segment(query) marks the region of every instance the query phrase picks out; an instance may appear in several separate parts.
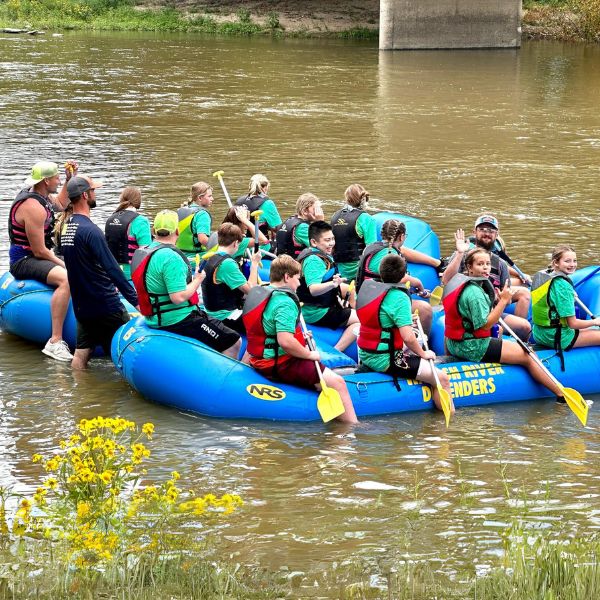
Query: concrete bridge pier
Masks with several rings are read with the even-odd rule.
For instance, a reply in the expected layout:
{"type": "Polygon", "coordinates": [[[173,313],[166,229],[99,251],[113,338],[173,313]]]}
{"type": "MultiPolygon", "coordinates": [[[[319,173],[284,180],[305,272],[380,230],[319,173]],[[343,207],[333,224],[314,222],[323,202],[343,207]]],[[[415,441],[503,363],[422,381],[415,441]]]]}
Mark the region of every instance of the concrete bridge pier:
{"type": "Polygon", "coordinates": [[[379,46],[381,50],[495,48],[515,48],[520,46],[522,0],[380,0],[380,25],[379,46]]]}

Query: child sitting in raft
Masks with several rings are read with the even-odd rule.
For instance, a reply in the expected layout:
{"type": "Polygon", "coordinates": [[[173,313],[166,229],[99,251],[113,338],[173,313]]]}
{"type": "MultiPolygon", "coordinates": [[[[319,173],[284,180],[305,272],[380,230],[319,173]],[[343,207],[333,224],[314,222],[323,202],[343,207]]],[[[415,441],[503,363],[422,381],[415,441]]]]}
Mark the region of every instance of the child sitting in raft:
{"type": "Polygon", "coordinates": [[[562,395],[557,385],[548,377],[544,371],[520,345],[499,338],[491,337],[491,329],[498,321],[507,305],[511,302],[513,291],[507,281],[500,292],[498,301],[494,306],[495,294],[493,286],[489,280],[491,265],[490,252],[481,248],[476,248],[469,251],[465,257],[466,273],[457,273],[444,287],[443,303],[445,311],[445,341],[448,352],[457,357],[476,362],[516,364],[525,367],[534,379],[561,399],[562,395]]]}
{"type": "MultiPolygon", "coordinates": [[[[357,302],[357,311],[360,321],[360,331],[358,339],[358,352],[360,361],[372,370],[392,375],[399,390],[397,378],[417,380],[431,385],[433,399],[436,407],[441,411],[441,403],[433,370],[435,369],[442,387],[452,396],[449,379],[446,373],[432,366],[431,360],[435,359],[435,352],[423,350],[419,344],[412,328],[411,302],[408,290],[401,284],[406,274],[406,261],[398,254],[389,254],[382,259],[379,271],[381,281],[370,279],[366,280],[358,293],[357,302]],[[414,354],[405,353],[404,346],[414,354]]],[[[450,412],[454,414],[454,406],[452,402],[450,412]]]]}
{"type": "MultiPolygon", "coordinates": [[[[430,259],[427,255],[414,251],[416,255],[411,252],[412,259],[406,256],[407,249],[401,248],[406,238],[406,225],[398,219],[390,219],[384,222],[381,231],[382,241],[378,241],[366,247],[360,259],[356,281],[356,288],[359,292],[361,286],[366,279],[379,279],[379,271],[382,260],[390,254],[398,255],[409,261],[417,257],[417,262],[421,262],[419,254],[430,259]]],[[[411,300],[411,308],[413,312],[418,310],[423,328],[426,334],[430,333],[432,322],[432,308],[429,303],[421,300],[411,300]]],[[[428,293],[424,290],[422,282],[417,278],[406,274],[400,283],[407,283],[421,296],[428,297],[428,293]]],[[[440,261],[432,259],[436,263],[440,261]]]]}
{"type": "Polygon", "coordinates": [[[575,315],[575,290],[569,276],[573,274],[577,268],[577,260],[575,251],[570,245],[559,245],[552,252],[551,263],[547,269],[540,271],[533,277],[531,293],[532,297],[533,331],[536,342],[540,344],[554,349],[561,353],[575,347],[600,345],[600,330],[589,328],[600,325],[600,318],[588,320],[578,319],[575,315]]]}
{"type": "Polygon", "coordinates": [[[321,201],[317,196],[311,193],[305,193],[300,196],[296,202],[296,214],[286,219],[276,235],[276,254],[287,254],[296,259],[303,250],[310,246],[308,231],[309,223],[319,220],[324,220],[324,216],[321,201]]]}
{"type": "Polygon", "coordinates": [[[330,225],[324,221],[315,221],[309,225],[309,235],[311,247],[301,252],[298,257],[302,270],[302,275],[298,295],[303,304],[302,311],[306,322],[312,324],[333,329],[345,327],[343,334],[335,346],[336,350],[343,351],[355,341],[356,337],[353,326],[358,323],[358,318],[353,308],[354,300],[345,279],[338,272],[337,266],[331,254],[335,244],[335,239],[330,225]]]}
{"type": "MultiPolygon", "coordinates": [[[[252,367],[269,379],[320,390],[319,378],[314,361],[321,361],[318,351],[310,351],[307,347],[299,324],[300,306],[296,292],[300,284],[301,265],[289,255],[282,255],[273,260],[270,272],[270,285],[254,287],[250,290],[244,306],[243,317],[247,333],[247,349],[252,367]]],[[[342,377],[320,364],[326,385],[338,391],[346,411],[337,419],[350,423],[357,423],[357,417],[345,382],[342,377]]]]}
{"type": "Polygon", "coordinates": [[[179,222],[179,236],[175,245],[185,254],[188,259],[194,259],[196,254],[207,251],[208,239],[211,233],[212,218],[208,210],[213,204],[213,189],[207,182],[199,181],[191,186],[190,196],[177,211],[179,222]]]}

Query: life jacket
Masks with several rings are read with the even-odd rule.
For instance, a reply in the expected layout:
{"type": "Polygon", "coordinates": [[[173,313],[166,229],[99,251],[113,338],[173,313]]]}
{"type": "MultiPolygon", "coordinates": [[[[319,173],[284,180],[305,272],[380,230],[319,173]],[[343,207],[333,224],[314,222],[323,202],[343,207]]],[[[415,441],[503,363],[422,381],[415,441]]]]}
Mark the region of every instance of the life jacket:
{"type": "Polygon", "coordinates": [[[307,247],[302,244],[299,244],[294,237],[295,230],[301,223],[307,223],[307,220],[301,219],[297,216],[292,216],[286,219],[276,234],[276,255],[286,254],[295,259],[297,259],[301,252],[307,247]]]}
{"type": "MultiPolygon", "coordinates": [[[[301,309],[298,298],[292,290],[286,287],[274,288],[270,286],[255,286],[250,291],[245,301],[242,316],[247,335],[247,351],[254,358],[259,358],[267,361],[265,366],[272,366],[276,370],[279,359],[279,346],[276,336],[268,336],[265,331],[263,320],[265,311],[274,294],[284,294],[290,297],[296,305],[298,310],[298,315],[295,326],[294,338],[304,346],[305,340],[299,322],[300,313],[301,309]],[[271,359],[264,359],[264,353],[267,348],[275,351],[275,357],[271,359]]],[[[290,356],[284,354],[282,360],[290,356]]]]}
{"type": "Polygon", "coordinates": [[[30,243],[27,237],[24,225],[18,223],[15,216],[18,209],[25,200],[32,198],[39,202],[46,212],[46,217],[44,223],[44,243],[47,249],[51,249],[54,247],[53,234],[53,230],[55,222],[55,217],[52,204],[49,199],[34,191],[26,188],[18,192],[9,210],[8,227],[9,238],[11,245],[20,247],[24,251],[24,255],[32,255],[30,243]]]}
{"type": "MultiPolygon", "coordinates": [[[[360,323],[360,332],[356,342],[360,349],[373,353],[389,355],[390,365],[394,363],[396,351],[402,350],[404,344],[398,327],[383,327],[381,323],[381,307],[383,302],[392,289],[397,289],[406,294],[410,301],[410,294],[406,287],[385,283],[368,278],[363,284],[357,297],[356,308],[360,323]],[[383,350],[378,349],[379,344],[384,344],[388,347],[383,350]]],[[[394,376],[394,384],[399,392],[400,386],[396,376],[394,376]]]]}
{"type": "Polygon", "coordinates": [[[172,304],[168,293],[162,294],[156,294],[148,291],[146,285],[146,276],[151,259],[157,251],[165,249],[170,249],[179,255],[186,264],[188,269],[188,273],[186,279],[186,283],[190,283],[192,279],[191,266],[186,256],[175,246],[171,244],[162,244],[151,248],[147,246],[141,247],[136,250],[133,256],[131,266],[132,280],[137,291],[140,310],[141,314],[147,317],[152,316],[157,316],[158,320],[158,325],[160,328],[163,314],[179,309],[184,306],[194,306],[198,304],[199,298],[196,292],[184,303],[166,309],[162,307],[172,304]]]}
{"type": "MultiPolygon", "coordinates": [[[[340,288],[338,287],[317,296],[312,295],[306,283],[306,279],[302,275],[297,292],[298,297],[303,304],[327,308],[334,306],[340,296],[340,288]]],[[[297,261],[302,264],[307,257],[312,256],[317,256],[325,263],[327,271],[322,280],[322,284],[332,280],[334,275],[338,273],[338,268],[328,255],[320,251],[313,248],[306,248],[297,256],[297,261]]]]}
{"type": "Polygon", "coordinates": [[[564,358],[561,341],[562,339],[562,327],[568,327],[567,319],[559,317],[556,307],[551,299],[550,294],[552,287],[558,279],[566,280],[574,288],[571,279],[562,273],[554,271],[542,270],[536,273],[532,279],[531,293],[532,307],[532,319],[534,324],[544,327],[555,327],[554,348],[559,356],[561,366],[561,370],[565,371],[564,358]]]}
{"type": "MultiPolygon", "coordinates": [[[[236,206],[243,206],[250,212],[250,219],[253,225],[255,223],[255,219],[251,213],[259,209],[263,205],[265,201],[269,200],[269,197],[263,194],[253,195],[247,194],[239,197],[234,204],[236,206]]],[[[267,237],[269,232],[269,227],[267,223],[263,221],[259,226],[259,230],[267,237]]],[[[249,229],[246,234],[247,237],[252,237],[253,233],[249,229]]]]}
{"type": "MultiPolygon", "coordinates": [[[[380,280],[380,273],[371,269],[370,264],[374,256],[383,249],[389,249],[389,244],[379,241],[368,245],[363,252],[360,258],[355,284],[358,291],[363,282],[368,279],[380,280]]],[[[392,247],[389,253],[394,253],[401,256],[401,253],[396,249],[392,247]]]]}
{"type": "Polygon", "coordinates": [[[354,209],[350,210],[346,207],[336,212],[332,217],[331,222],[332,229],[335,237],[335,246],[333,250],[333,257],[337,263],[344,263],[358,261],[366,245],[364,239],[359,236],[356,231],[356,223],[358,219],[365,211],[358,209],[354,209]]]}
{"type": "Polygon", "coordinates": [[[198,241],[197,235],[191,229],[192,222],[197,212],[209,212],[197,205],[178,207],[177,212],[179,220],[179,227],[178,225],[179,235],[176,244],[177,248],[185,252],[203,252],[207,249],[198,241]]]}
{"type": "Polygon", "coordinates": [[[227,254],[216,254],[209,258],[204,269],[206,276],[202,284],[202,293],[204,305],[207,310],[212,311],[228,310],[233,311],[242,307],[244,295],[239,289],[232,289],[225,283],[217,283],[216,278],[218,267],[225,261],[229,259],[235,263],[235,260],[227,254]]]}
{"type": "Polygon", "coordinates": [[[105,226],[105,237],[109,248],[119,264],[129,264],[135,251],[139,246],[135,237],[129,234],[130,224],[140,215],[136,211],[128,210],[123,210],[113,213],[107,220],[105,226]]]}
{"type": "Polygon", "coordinates": [[[460,298],[465,289],[470,285],[478,285],[490,299],[492,305],[495,301],[495,295],[493,286],[487,277],[471,277],[461,273],[457,273],[445,287],[442,300],[445,312],[445,336],[450,339],[460,341],[473,337],[478,338],[485,338],[491,336],[491,330],[482,328],[475,330],[468,316],[464,316],[458,311],[458,306],[460,298]]]}

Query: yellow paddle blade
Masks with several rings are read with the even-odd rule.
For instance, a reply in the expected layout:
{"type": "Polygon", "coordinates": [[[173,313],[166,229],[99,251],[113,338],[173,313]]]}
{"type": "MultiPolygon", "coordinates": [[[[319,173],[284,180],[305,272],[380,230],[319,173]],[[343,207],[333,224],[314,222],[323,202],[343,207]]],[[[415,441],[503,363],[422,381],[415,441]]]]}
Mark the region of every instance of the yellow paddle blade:
{"type": "Polygon", "coordinates": [[[442,299],[443,291],[443,287],[441,286],[437,286],[431,291],[431,295],[430,296],[429,301],[432,306],[436,306],[440,304],[442,299]]]}
{"type": "MultiPolygon", "coordinates": [[[[201,255],[202,260],[206,260],[216,254],[218,250],[218,244],[209,249],[204,253],[201,255]]],[[[196,255],[196,256],[198,260],[198,255],[196,255]]]]}
{"type": "Polygon", "coordinates": [[[323,422],[328,422],[343,414],[345,410],[344,406],[338,392],[335,390],[324,385],[324,381],[321,380],[322,391],[320,393],[317,402],[317,406],[323,422]]]}
{"type": "Polygon", "coordinates": [[[577,390],[570,388],[563,388],[561,389],[568,406],[584,426],[586,425],[589,408],[588,404],[577,390]]]}
{"type": "Polygon", "coordinates": [[[451,415],[451,399],[449,393],[440,385],[437,386],[437,389],[440,395],[440,401],[443,412],[445,419],[447,429],[449,426],[451,415]]]}

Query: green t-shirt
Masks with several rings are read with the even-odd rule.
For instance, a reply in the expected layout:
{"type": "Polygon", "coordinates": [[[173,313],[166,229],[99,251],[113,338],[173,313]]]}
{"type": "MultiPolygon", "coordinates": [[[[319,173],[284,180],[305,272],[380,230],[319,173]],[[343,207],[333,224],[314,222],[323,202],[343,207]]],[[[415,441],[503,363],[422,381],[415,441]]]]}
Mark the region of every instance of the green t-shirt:
{"type": "MultiPolygon", "coordinates": [[[[307,287],[313,284],[319,284],[324,282],[323,280],[329,272],[325,263],[317,254],[306,257],[302,263],[302,277],[305,279],[307,287]]],[[[302,307],[302,313],[307,323],[315,323],[325,316],[328,311],[328,307],[323,307],[304,303],[302,307]]],[[[333,265],[333,258],[329,257],[332,263],[333,265]]]]}
{"type": "MultiPolygon", "coordinates": [[[[380,309],[380,321],[383,328],[394,327],[398,328],[412,324],[411,301],[407,294],[397,289],[391,289],[382,303],[380,309]]],[[[386,351],[383,353],[373,353],[359,348],[358,352],[359,360],[373,370],[379,372],[386,372],[390,365],[390,360],[387,342],[378,345],[378,350],[386,351]]]]}
{"type": "MultiPolygon", "coordinates": [[[[374,218],[369,214],[365,212],[359,216],[356,222],[356,231],[359,237],[363,239],[366,246],[377,241],[377,224],[374,218]]],[[[338,268],[341,275],[346,278],[348,282],[356,279],[358,268],[358,261],[352,261],[354,262],[338,263],[338,268]]]]}
{"type": "MultiPolygon", "coordinates": [[[[224,260],[219,266],[216,271],[215,278],[216,282],[227,285],[232,291],[246,284],[247,280],[243,275],[240,270],[237,263],[233,260],[224,260]]],[[[227,319],[231,314],[233,312],[227,309],[215,311],[210,311],[205,308],[207,314],[221,321],[227,319]]],[[[221,255],[228,255],[224,252],[217,252],[221,255]]]]}
{"type": "MultiPolygon", "coordinates": [[[[283,332],[294,333],[298,316],[298,309],[293,299],[283,292],[274,292],[269,301],[263,315],[263,327],[266,334],[272,338],[276,338],[277,332],[283,332]]],[[[275,358],[275,351],[272,349],[265,349],[264,354],[264,358],[275,358]]],[[[284,350],[279,347],[279,355],[285,354],[284,350]]]]}
{"type": "MultiPolygon", "coordinates": [[[[574,303],[575,301],[573,288],[568,282],[561,278],[553,282],[550,289],[550,303],[553,303],[559,316],[565,318],[575,315],[574,303]]],[[[537,343],[554,349],[555,327],[545,327],[533,324],[533,335],[537,343]]],[[[576,334],[575,331],[567,326],[561,327],[561,348],[564,349],[571,344],[576,334]]]]}
{"type": "MultiPolygon", "coordinates": [[[[468,285],[461,295],[458,305],[458,311],[463,317],[468,315],[474,329],[479,329],[486,323],[491,309],[491,300],[481,288],[477,285],[468,285]]],[[[490,342],[490,338],[474,338],[472,334],[468,332],[464,335],[467,339],[460,341],[453,340],[446,338],[447,351],[460,358],[477,362],[481,361],[488,348],[490,342]]]]}
{"type": "MultiPolygon", "coordinates": [[[[187,301],[177,305],[170,302],[168,294],[183,291],[187,286],[187,277],[189,273],[189,267],[177,253],[168,247],[157,251],[152,255],[146,274],[146,287],[148,292],[161,295],[160,301],[169,300],[168,304],[162,307],[163,311],[171,309],[176,309],[162,314],[161,327],[172,325],[181,321],[197,308],[190,305],[187,301]]],[[[151,327],[158,327],[158,317],[153,315],[145,318],[147,324],[151,327]]],[[[153,242],[150,247],[160,246],[160,242],[153,242]]]]}
{"type": "Polygon", "coordinates": [[[390,253],[390,249],[384,248],[374,254],[371,258],[369,265],[369,270],[374,273],[379,273],[380,264],[383,259],[391,253],[393,254],[400,255],[400,252],[396,249],[392,247],[390,253]]]}
{"type": "MultiPolygon", "coordinates": [[[[148,218],[142,215],[138,215],[130,224],[129,229],[129,235],[135,238],[138,246],[146,246],[152,243],[151,227],[148,218]]],[[[130,263],[120,265],[126,278],[131,279],[131,272],[130,263]]]]}
{"type": "Polygon", "coordinates": [[[309,224],[304,222],[297,225],[293,232],[294,241],[298,244],[300,244],[306,247],[310,246],[309,236],[308,234],[309,228],[309,224]]]}
{"type": "Polygon", "coordinates": [[[282,224],[282,220],[274,202],[270,199],[268,199],[260,206],[259,210],[263,211],[260,217],[259,222],[266,222],[270,228],[275,228],[282,224]]]}

